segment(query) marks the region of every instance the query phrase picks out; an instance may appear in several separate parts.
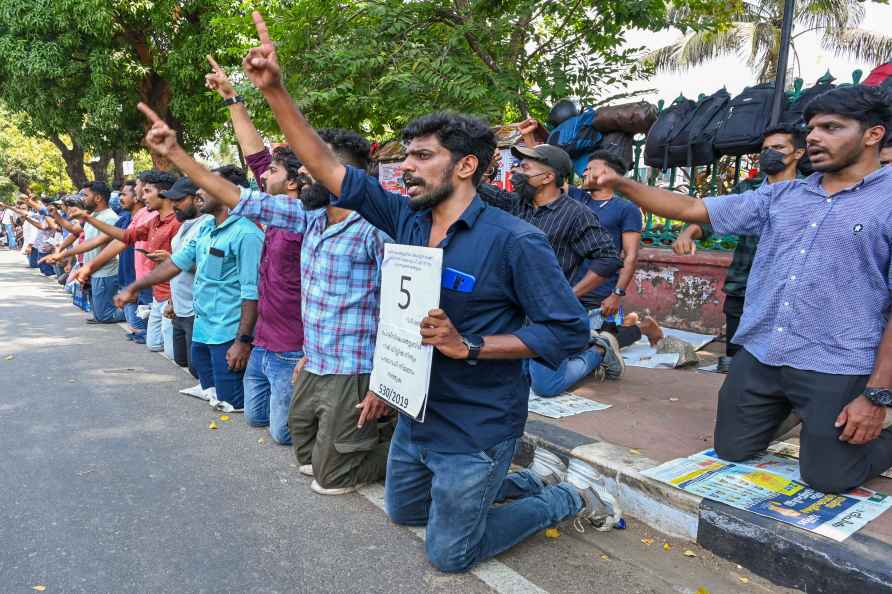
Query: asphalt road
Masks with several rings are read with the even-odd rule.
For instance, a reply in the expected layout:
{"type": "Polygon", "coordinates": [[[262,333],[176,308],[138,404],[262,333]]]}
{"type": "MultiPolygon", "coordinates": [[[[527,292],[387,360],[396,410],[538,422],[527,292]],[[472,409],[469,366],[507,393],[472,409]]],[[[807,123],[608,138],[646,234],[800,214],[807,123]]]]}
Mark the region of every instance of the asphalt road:
{"type": "Polygon", "coordinates": [[[390,592],[693,592],[701,586],[712,592],[780,592],[748,574],[701,551],[695,560],[680,555],[684,544],[674,542],[672,554],[639,543],[646,531],[632,520],[630,530],[578,535],[567,529],[558,540],[536,536],[472,575],[445,575],[427,563],[421,541],[413,531],[392,525],[373,500],[380,490],[326,499],[309,491],[309,480],[298,474],[290,448],[275,445],[263,429],[248,428],[239,414],[224,422],[201,401],[176,393],[193,383],[192,378],[164,358],[126,340],[118,326],[89,326],[58,285],[23,266],[23,257],[0,250],[0,506],[0,593],[31,593],[37,585],[49,592],[390,592]]]}

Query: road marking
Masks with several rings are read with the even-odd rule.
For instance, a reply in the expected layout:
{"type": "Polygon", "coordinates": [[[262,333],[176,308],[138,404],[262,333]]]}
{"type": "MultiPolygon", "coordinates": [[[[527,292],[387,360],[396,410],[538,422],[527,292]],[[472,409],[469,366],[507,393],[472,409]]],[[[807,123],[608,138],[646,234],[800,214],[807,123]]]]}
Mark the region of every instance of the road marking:
{"type": "MultiPolygon", "coordinates": [[[[474,567],[470,573],[501,594],[548,594],[546,590],[541,589],[511,568],[495,559],[492,559],[474,567]]],[[[380,483],[363,487],[357,491],[379,509],[385,512],[384,495],[384,487],[380,483]]],[[[420,527],[406,527],[421,540],[425,541],[425,529],[420,527]]]]}

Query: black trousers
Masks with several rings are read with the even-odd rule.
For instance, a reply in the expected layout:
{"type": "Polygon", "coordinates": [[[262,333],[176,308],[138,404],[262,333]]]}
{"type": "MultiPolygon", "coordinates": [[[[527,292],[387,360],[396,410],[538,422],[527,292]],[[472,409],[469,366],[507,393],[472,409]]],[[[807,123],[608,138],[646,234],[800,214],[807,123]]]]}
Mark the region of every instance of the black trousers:
{"type": "Polygon", "coordinates": [[[850,490],[879,475],[892,466],[892,430],[885,428],[877,439],[865,445],[854,445],[839,441],[840,429],[834,427],[835,420],[844,407],[863,392],[869,376],[837,375],[762,364],[743,348],[733,359],[729,373],[720,391],[713,446],[721,458],[731,461],[743,461],[766,449],[782,422],[792,410],[802,419],[800,450],[800,469],[803,480],[816,490],[829,493],[838,493],[850,490]]]}
{"type": "Polygon", "coordinates": [[[723,307],[723,313],[725,314],[726,328],[726,355],[731,358],[741,349],[740,345],[733,343],[732,339],[739,326],[744,307],[744,297],[739,297],[730,295],[726,295],[723,307]]]}
{"type": "Polygon", "coordinates": [[[198,375],[192,364],[191,355],[191,349],[194,319],[194,316],[186,317],[177,316],[172,320],[174,361],[181,367],[188,368],[193,377],[198,378],[198,375]]]}
{"type": "Polygon", "coordinates": [[[619,344],[620,348],[624,348],[633,344],[642,338],[642,334],[640,329],[637,325],[631,326],[618,326],[612,323],[606,323],[602,328],[603,331],[609,332],[616,336],[619,344]]]}

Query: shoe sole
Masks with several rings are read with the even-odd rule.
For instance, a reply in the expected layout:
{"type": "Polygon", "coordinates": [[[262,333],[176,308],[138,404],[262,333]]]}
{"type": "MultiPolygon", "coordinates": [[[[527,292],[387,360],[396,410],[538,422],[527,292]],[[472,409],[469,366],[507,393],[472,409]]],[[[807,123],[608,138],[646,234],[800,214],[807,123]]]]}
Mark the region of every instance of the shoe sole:
{"type": "MultiPolygon", "coordinates": [[[[607,376],[608,379],[619,379],[624,374],[625,366],[620,350],[619,344],[617,338],[609,332],[603,332],[599,335],[609,343],[613,355],[619,366],[619,373],[615,375],[611,372],[608,371],[607,376]]],[[[607,353],[605,353],[605,362],[607,358],[607,353]]],[[[609,369],[605,367],[605,372],[609,369]]]]}
{"type": "Polygon", "coordinates": [[[310,487],[312,491],[318,494],[326,496],[335,496],[344,495],[356,492],[358,488],[362,487],[364,485],[359,485],[351,487],[327,489],[323,488],[314,480],[310,487]]]}

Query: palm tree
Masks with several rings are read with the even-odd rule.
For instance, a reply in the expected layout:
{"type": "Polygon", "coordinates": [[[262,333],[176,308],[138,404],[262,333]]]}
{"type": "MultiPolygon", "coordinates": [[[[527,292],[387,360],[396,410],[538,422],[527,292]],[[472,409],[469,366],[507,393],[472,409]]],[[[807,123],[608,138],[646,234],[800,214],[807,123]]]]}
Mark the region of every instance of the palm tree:
{"type": "MultiPolygon", "coordinates": [[[[650,52],[644,59],[644,63],[658,71],[684,71],[723,55],[735,54],[746,58],[747,66],[758,70],[758,82],[774,81],[780,49],[784,7],[784,0],[743,0],[733,22],[727,27],[719,31],[690,32],[674,43],[650,52]]],[[[892,37],[859,28],[865,17],[864,2],[857,0],[797,0],[794,15],[791,49],[797,68],[801,60],[795,45],[796,39],[809,32],[819,32],[822,46],[835,54],[850,57],[873,65],[892,60],[892,37]]],[[[684,16],[677,10],[675,16],[684,16]]]]}

